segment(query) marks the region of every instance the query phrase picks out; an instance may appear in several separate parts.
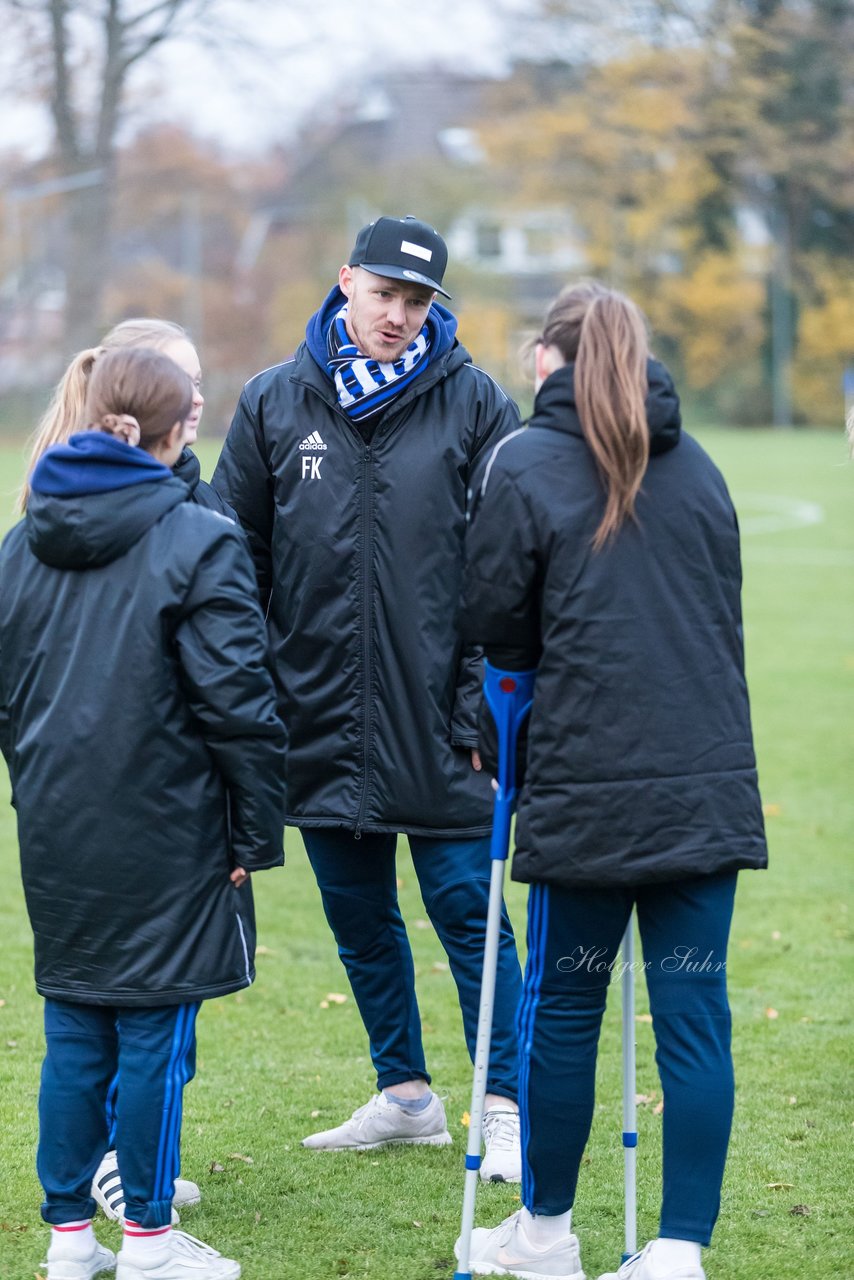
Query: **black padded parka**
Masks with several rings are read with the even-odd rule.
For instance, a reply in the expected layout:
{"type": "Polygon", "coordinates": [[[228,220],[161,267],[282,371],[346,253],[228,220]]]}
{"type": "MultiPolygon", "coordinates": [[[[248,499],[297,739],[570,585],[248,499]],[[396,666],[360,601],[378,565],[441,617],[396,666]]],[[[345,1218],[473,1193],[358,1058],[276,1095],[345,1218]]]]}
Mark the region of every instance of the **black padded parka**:
{"type": "Polygon", "coordinates": [[[490,831],[492,802],[489,778],[471,769],[481,677],[480,656],[464,649],[459,630],[467,488],[475,465],[499,438],[519,425],[517,408],[490,377],[472,365],[465,349],[456,341],[421,374],[381,418],[368,445],[338,405],[334,384],[303,343],[293,359],[253,377],[244,390],[211,483],[235,510],[249,537],[262,594],[267,600],[272,659],[287,735],[287,822],[300,827],[339,827],[355,831],[412,833],[437,837],[482,836],[490,831]]]}
{"type": "Polygon", "coordinates": [[[537,669],[524,784],[518,804],[513,878],[575,888],[643,884],[766,865],[767,856],[744,671],[739,540],[736,516],[722,476],[698,443],[680,430],[678,401],[667,370],[651,360],[647,406],[652,451],[636,506],[637,520],[628,520],[599,552],[591,544],[604,510],[604,491],[575,410],[572,364],[549,376],[538,393],[530,426],[501,444],[490,458],[468,541],[467,631],[491,655],[511,648],[537,669]]]}
{"type": "MultiPolygon", "coordinates": [[[[40,493],[38,468],[26,517],[7,536],[0,551],[0,743],[9,766],[17,817],[24,891],[35,938],[35,985],[44,996],[75,1002],[121,1005],[160,1005],[196,1001],[245,987],[254,977],[255,927],[251,887],[235,888],[228,876],[237,864],[252,872],[283,863],[282,730],[266,660],[264,624],[245,538],[233,522],[190,502],[188,488],[163,466],[154,478],[127,479],[153,463],[142,451],[103,436],[84,452],[71,493],[40,493]],[[121,471],[126,483],[88,493],[79,487],[113,483],[104,470],[121,471]],[[95,482],[78,479],[100,469],[95,482]]],[[[78,442],[99,433],[85,433],[59,449],[72,456],[78,442]]]]}

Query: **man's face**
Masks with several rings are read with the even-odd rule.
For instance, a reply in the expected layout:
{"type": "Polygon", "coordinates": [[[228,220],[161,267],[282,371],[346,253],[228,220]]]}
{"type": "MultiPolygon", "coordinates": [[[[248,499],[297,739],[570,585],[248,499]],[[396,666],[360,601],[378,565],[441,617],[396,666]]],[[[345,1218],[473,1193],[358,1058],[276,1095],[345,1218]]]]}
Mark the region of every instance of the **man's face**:
{"type": "Polygon", "coordinates": [[[392,362],[401,356],[423,326],[435,293],[425,286],[376,275],[364,269],[344,265],[339,272],[339,287],[349,302],[346,326],[350,337],[364,355],[382,362],[392,362]]]}

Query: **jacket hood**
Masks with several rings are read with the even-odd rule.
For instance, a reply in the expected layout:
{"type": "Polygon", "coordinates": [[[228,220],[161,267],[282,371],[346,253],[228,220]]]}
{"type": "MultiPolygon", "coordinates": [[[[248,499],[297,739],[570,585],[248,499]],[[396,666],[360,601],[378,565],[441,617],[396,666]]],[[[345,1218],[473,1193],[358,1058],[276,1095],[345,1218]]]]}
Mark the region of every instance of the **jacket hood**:
{"type": "MultiPolygon", "coordinates": [[[[653,455],[663,453],[671,449],[678,443],[681,432],[681,418],[679,398],[668,370],[658,361],[651,359],[647,362],[648,391],[645,404],[650,436],[650,451],[653,455]]],[[[574,363],[568,363],[558,369],[545,380],[536,397],[531,426],[561,431],[584,437],[576,406],[574,387],[574,363]]]]}
{"type": "Polygon", "coordinates": [[[101,431],[86,431],[71,436],[67,443],[53,446],[42,455],[33,472],[31,486],[32,492],[57,496],[73,496],[111,491],[167,477],[171,474],[168,468],[145,451],[101,431]]]}
{"type": "Polygon", "coordinates": [[[124,554],[166,512],[190,496],[186,484],[172,476],[171,470],[142,450],[101,432],[86,432],[71,437],[67,444],[49,449],[40,460],[33,473],[26,519],[28,541],[35,556],[43,562],[59,569],[87,569],[107,564],[124,554]]]}
{"type": "MultiPolygon", "coordinates": [[[[347,300],[337,284],[330,292],[319,310],[310,318],[306,330],[306,345],[313,359],[327,375],[327,333],[334,317],[347,300]]],[[[430,333],[429,363],[432,363],[451,349],[456,341],[457,319],[448,309],[433,301],[426,320],[430,333]]]]}

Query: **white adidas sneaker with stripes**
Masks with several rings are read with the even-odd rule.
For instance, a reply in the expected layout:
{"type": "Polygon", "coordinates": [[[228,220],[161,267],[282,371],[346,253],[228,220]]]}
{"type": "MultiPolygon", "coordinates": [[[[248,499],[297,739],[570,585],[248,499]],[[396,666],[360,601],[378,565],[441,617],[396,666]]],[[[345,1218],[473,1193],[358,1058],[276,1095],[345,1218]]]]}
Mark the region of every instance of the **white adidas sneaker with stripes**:
{"type": "MultiPolygon", "coordinates": [[[[107,1218],[113,1220],[123,1220],[125,1211],[125,1197],[118,1166],[116,1150],[111,1150],[106,1153],[97,1171],[91,1187],[91,1194],[107,1218]]],[[[201,1193],[198,1185],[191,1181],[179,1178],[175,1180],[175,1189],[173,1198],[172,1221],[173,1226],[180,1222],[177,1207],[188,1207],[200,1203],[201,1193]]]]}

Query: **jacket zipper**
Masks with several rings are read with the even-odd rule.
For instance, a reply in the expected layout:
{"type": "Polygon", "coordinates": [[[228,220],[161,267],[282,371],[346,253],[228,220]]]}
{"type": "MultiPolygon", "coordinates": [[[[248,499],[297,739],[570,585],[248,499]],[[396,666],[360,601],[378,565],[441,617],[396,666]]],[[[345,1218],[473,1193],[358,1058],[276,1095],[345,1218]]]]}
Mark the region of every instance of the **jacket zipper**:
{"type": "Polygon", "coordinates": [[[372,682],[372,616],[371,602],[372,590],[372,454],[370,446],[366,446],[363,453],[362,468],[362,525],[363,529],[362,550],[362,613],[361,622],[364,701],[363,699],[363,768],[362,791],[356,821],[355,839],[359,840],[367,806],[371,763],[370,747],[372,682]]]}

